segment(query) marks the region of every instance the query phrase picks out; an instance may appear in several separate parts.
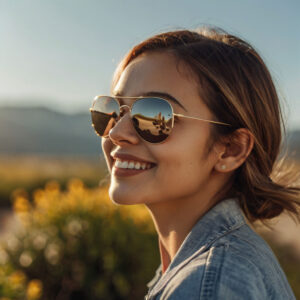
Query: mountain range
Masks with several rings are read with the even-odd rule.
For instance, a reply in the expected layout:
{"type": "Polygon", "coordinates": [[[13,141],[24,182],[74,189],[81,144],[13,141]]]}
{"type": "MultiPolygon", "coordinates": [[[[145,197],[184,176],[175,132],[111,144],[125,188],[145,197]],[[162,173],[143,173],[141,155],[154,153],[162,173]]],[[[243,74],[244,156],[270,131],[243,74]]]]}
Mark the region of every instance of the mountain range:
{"type": "Polygon", "coordinates": [[[101,153],[101,139],[95,134],[91,124],[91,119],[88,113],[67,114],[55,111],[42,107],[0,107],[0,153],[11,154],[52,154],[56,155],[63,154],[72,154],[93,155],[101,153]]]}
{"type": "MultiPolygon", "coordinates": [[[[43,154],[66,155],[70,154],[87,155],[98,155],[101,151],[101,139],[95,134],[91,124],[91,119],[89,113],[68,114],[56,111],[43,107],[0,107],[0,153],[5,154],[43,154]]],[[[293,157],[300,159],[300,130],[295,130],[288,133],[288,137],[286,141],[289,151],[293,157]]]]}

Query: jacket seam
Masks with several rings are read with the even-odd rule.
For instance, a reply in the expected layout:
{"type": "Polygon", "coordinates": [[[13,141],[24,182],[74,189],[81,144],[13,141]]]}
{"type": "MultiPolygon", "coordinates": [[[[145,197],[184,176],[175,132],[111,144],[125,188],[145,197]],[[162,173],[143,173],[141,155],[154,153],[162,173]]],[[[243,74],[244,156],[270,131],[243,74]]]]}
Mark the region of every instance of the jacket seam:
{"type": "MultiPolygon", "coordinates": [[[[256,244],[252,243],[252,241],[250,240],[248,240],[242,237],[239,237],[239,239],[247,243],[255,250],[257,249],[256,244]]],[[[277,275],[277,274],[276,270],[274,273],[273,269],[269,270],[272,276],[277,275]]],[[[261,256],[261,251],[259,251],[258,250],[257,255],[261,256]]],[[[267,244],[265,245],[269,246],[262,237],[259,237],[267,244]]],[[[232,246],[230,247],[234,250],[236,250],[234,246],[232,246]]],[[[266,251],[264,252],[268,255],[270,254],[266,251]]],[[[266,249],[272,251],[271,247],[270,249],[266,249]]],[[[249,262],[250,264],[250,261],[249,262]]]]}
{"type": "MultiPolygon", "coordinates": [[[[209,243],[200,248],[196,251],[189,257],[187,259],[177,266],[178,268],[172,275],[167,278],[165,282],[162,283],[160,287],[156,290],[154,289],[160,284],[160,280],[164,278],[162,277],[159,279],[153,287],[149,293],[149,297],[152,297],[153,294],[161,292],[166,286],[174,276],[176,276],[181,269],[188,264],[200,254],[203,253],[209,249],[210,249],[213,244],[218,240],[223,237],[247,224],[243,221],[241,222],[229,227],[227,231],[216,237],[210,241],[207,242],[209,243]]],[[[214,247],[216,248],[217,247],[224,246],[224,244],[222,244],[222,245],[214,247]]]]}
{"type": "MultiPolygon", "coordinates": [[[[246,257],[242,256],[238,250],[237,252],[237,250],[234,246],[230,245],[230,247],[232,250],[236,255],[237,256],[241,258],[254,268],[262,277],[264,284],[265,289],[267,294],[272,294],[272,291],[270,290],[268,285],[266,284],[268,281],[265,274],[261,273],[260,269],[258,268],[256,264],[255,264],[250,260],[246,257]]],[[[289,297],[289,293],[287,292],[285,284],[283,286],[281,282],[281,286],[284,288],[285,294],[285,296],[289,297]]],[[[271,274],[272,276],[275,275],[273,272],[271,274]]]]}
{"type": "Polygon", "coordinates": [[[210,248],[208,257],[204,272],[201,286],[200,290],[199,299],[203,300],[210,299],[215,299],[216,285],[217,278],[220,276],[221,268],[223,267],[223,263],[224,251],[226,244],[222,244],[215,247],[210,248]],[[221,259],[221,263],[216,263],[214,260],[215,255],[217,251],[223,251],[220,254],[221,259]]]}
{"type": "Polygon", "coordinates": [[[228,230],[220,235],[208,241],[203,250],[205,251],[205,250],[209,248],[217,241],[227,235],[230,234],[235,231],[239,229],[243,226],[248,225],[245,222],[239,223],[231,227],[231,225],[228,230]]]}

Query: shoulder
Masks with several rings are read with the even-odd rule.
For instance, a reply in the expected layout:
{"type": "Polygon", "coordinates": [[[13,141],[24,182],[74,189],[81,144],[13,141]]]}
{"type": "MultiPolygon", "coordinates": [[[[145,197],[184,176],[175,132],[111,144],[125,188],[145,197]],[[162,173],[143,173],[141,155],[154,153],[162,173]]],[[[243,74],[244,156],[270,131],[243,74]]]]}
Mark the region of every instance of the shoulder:
{"type": "Polygon", "coordinates": [[[200,299],[275,299],[295,299],[285,275],[279,263],[271,249],[265,241],[246,224],[229,233],[212,244],[209,250],[211,259],[207,263],[207,267],[203,275],[201,293],[203,295],[200,299]]]}
{"type": "Polygon", "coordinates": [[[204,251],[194,258],[179,271],[169,283],[164,292],[165,296],[161,299],[199,299],[203,300],[208,299],[254,299],[295,299],[284,274],[272,251],[262,238],[257,235],[247,224],[227,234],[209,245],[204,251]]]}
{"type": "Polygon", "coordinates": [[[263,299],[267,299],[267,290],[264,275],[261,271],[256,261],[254,261],[247,255],[248,254],[240,250],[246,250],[241,245],[233,246],[228,240],[224,243],[218,243],[210,248],[208,258],[202,278],[199,299],[263,299]]]}

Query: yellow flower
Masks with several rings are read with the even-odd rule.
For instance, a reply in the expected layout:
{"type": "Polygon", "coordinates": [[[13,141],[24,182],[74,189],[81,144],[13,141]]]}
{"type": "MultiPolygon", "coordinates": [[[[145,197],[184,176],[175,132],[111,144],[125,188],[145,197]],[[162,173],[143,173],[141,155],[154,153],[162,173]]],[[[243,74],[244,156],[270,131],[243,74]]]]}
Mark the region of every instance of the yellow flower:
{"type": "Polygon", "coordinates": [[[81,180],[77,178],[72,178],[74,179],[70,179],[68,183],[68,189],[72,194],[72,192],[75,193],[82,193],[84,190],[84,185],[82,181],[83,180],[81,180]]]}
{"type": "Polygon", "coordinates": [[[41,281],[37,279],[33,279],[35,280],[31,280],[28,284],[26,292],[27,300],[36,300],[41,298],[43,289],[43,286],[41,281]]]}
{"type": "Polygon", "coordinates": [[[146,225],[147,228],[145,228],[147,231],[152,232],[155,230],[152,222],[150,214],[146,207],[141,205],[134,205],[130,206],[125,206],[120,208],[121,215],[125,218],[131,218],[137,226],[142,225],[146,225]]]}
{"type": "Polygon", "coordinates": [[[34,192],[33,196],[34,202],[37,207],[41,206],[41,207],[45,206],[45,203],[47,199],[46,199],[44,190],[40,189],[36,189],[34,192]]]}
{"type": "Polygon", "coordinates": [[[17,196],[14,201],[13,208],[14,206],[14,211],[17,213],[26,213],[30,210],[31,206],[28,200],[28,199],[23,196],[17,196]]]}
{"type": "Polygon", "coordinates": [[[26,280],[26,276],[23,272],[19,270],[20,271],[16,271],[9,276],[9,282],[13,285],[11,286],[15,286],[15,287],[24,285],[26,280]]]}
{"type": "Polygon", "coordinates": [[[47,182],[45,188],[46,193],[50,194],[51,195],[55,195],[59,194],[60,190],[60,186],[58,182],[54,180],[50,180],[52,181],[47,182]]]}

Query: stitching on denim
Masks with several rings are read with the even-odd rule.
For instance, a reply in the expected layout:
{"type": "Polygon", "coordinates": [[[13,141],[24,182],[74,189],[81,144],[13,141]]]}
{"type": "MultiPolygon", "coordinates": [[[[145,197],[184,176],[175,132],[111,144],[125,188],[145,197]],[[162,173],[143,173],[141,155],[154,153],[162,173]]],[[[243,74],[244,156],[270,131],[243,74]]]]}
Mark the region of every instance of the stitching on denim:
{"type": "Polygon", "coordinates": [[[207,243],[205,245],[204,250],[208,249],[209,248],[218,240],[227,235],[232,233],[232,232],[237,230],[241,228],[241,227],[246,225],[246,223],[244,222],[242,223],[238,223],[232,226],[229,226],[227,231],[223,231],[219,234],[217,235],[213,238],[212,239],[208,239],[207,243]]]}
{"type": "MultiPolygon", "coordinates": [[[[267,283],[268,283],[268,279],[265,275],[261,273],[257,265],[256,265],[250,260],[246,256],[242,256],[236,247],[231,244],[230,247],[232,251],[233,252],[234,252],[236,256],[241,258],[244,261],[248,261],[246,262],[250,265],[261,274],[263,279],[266,284],[265,285],[266,290],[269,295],[273,292],[272,291],[267,283]]],[[[289,296],[289,294],[287,291],[287,286],[285,281],[284,284],[281,280],[280,283],[282,284],[286,292],[286,296],[289,296]]],[[[279,274],[278,273],[279,270],[276,271],[278,272],[271,272],[271,276],[275,276],[279,274]]],[[[246,240],[242,239],[240,239],[244,241],[246,240]]],[[[252,246],[254,245],[250,243],[252,246]]],[[[283,275],[285,275],[284,273],[283,275]]],[[[259,255],[259,252],[258,253],[259,255]]]]}
{"type": "Polygon", "coordinates": [[[225,251],[224,251],[227,246],[226,244],[222,244],[215,247],[213,247],[208,251],[210,252],[207,261],[203,275],[202,283],[201,286],[200,290],[199,299],[203,300],[208,299],[215,299],[216,285],[218,278],[220,275],[220,271],[223,266],[223,259],[225,251]],[[219,260],[215,261],[214,258],[216,255],[220,256],[221,260],[219,260]],[[216,253],[219,252],[221,251],[220,255],[216,253]],[[218,262],[221,261],[221,263],[218,262]]]}
{"type": "Polygon", "coordinates": [[[188,258],[171,271],[171,272],[167,274],[167,278],[164,280],[163,274],[162,276],[152,289],[149,294],[149,297],[158,292],[165,287],[174,276],[186,265],[193,259],[199,255],[200,254],[204,252],[211,247],[211,245],[219,239],[240,228],[241,227],[247,225],[245,224],[247,223],[243,222],[241,223],[237,223],[233,226],[229,226],[227,231],[226,232],[219,235],[213,239],[208,243],[199,249],[195,252],[188,258]]]}
{"type": "MultiPolygon", "coordinates": [[[[275,258],[276,260],[277,258],[273,252],[273,251],[269,244],[254,230],[250,227],[248,226],[250,230],[254,232],[258,237],[259,238],[264,241],[266,248],[265,250],[264,248],[264,253],[269,256],[269,252],[271,252],[275,258]]],[[[275,265],[274,268],[270,269],[269,267],[268,271],[269,271],[271,276],[277,276],[278,274],[278,272],[282,272],[282,270],[278,261],[277,260],[278,265],[275,265]]],[[[232,236],[239,240],[241,240],[245,242],[246,243],[250,244],[252,248],[257,249],[257,245],[250,240],[239,236],[238,238],[234,233],[232,236]]],[[[257,254],[261,256],[261,251],[258,251],[257,254]]],[[[288,282],[285,282],[284,285],[286,288],[288,282]]],[[[231,247],[234,249],[235,249],[235,247],[231,247]]]]}
{"type": "MultiPolygon", "coordinates": [[[[235,253],[235,256],[238,257],[242,259],[242,261],[246,262],[250,265],[251,265],[253,269],[255,269],[259,273],[261,274],[264,281],[267,282],[267,280],[264,275],[260,272],[258,267],[250,260],[249,260],[247,256],[243,256],[239,253],[241,252],[231,244],[230,247],[232,252],[235,253]]],[[[269,290],[267,286],[265,285],[268,295],[269,294],[269,290]]]]}

